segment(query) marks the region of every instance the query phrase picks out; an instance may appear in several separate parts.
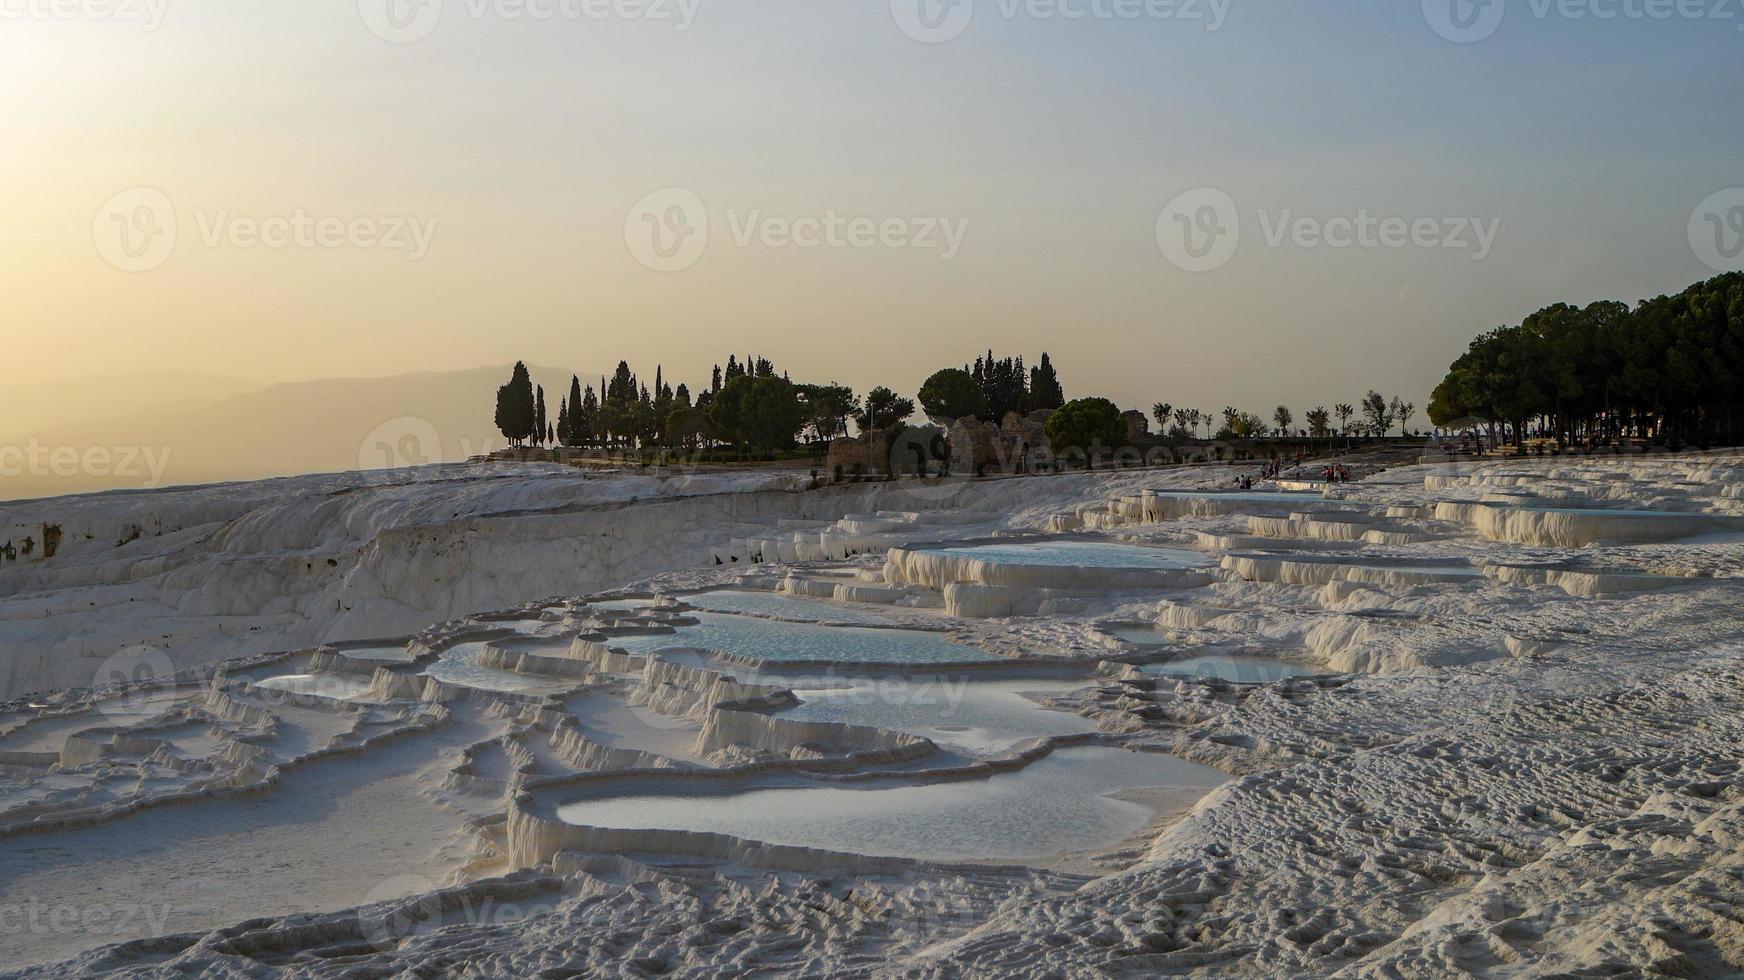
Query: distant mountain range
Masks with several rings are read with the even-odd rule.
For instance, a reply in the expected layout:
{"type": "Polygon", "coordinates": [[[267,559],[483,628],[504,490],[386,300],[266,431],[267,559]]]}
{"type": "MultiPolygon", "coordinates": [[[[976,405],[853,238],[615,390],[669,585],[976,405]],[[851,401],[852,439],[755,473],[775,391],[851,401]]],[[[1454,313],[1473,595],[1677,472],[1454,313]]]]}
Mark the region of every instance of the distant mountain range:
{"type": "MultiPolygon", "coordinates": [[[[327,379],[262,386],[223,376],[175,372],[9,387],[0,394],[0,499],[18,499],[113,489],[246,480],[305,473],[376,469],[462,460],[505,444],[493,424],[495,390],[509,378],[509,365],[455,371],[418,373],[376,378],[327,379]]],[[[571,371],[530,366],[535,382],[545,386],[553,425],[559,399],[567,393],[571,371]]],[[[583,382],[597,384],[598,372],[580,372],[583,382]]]]}

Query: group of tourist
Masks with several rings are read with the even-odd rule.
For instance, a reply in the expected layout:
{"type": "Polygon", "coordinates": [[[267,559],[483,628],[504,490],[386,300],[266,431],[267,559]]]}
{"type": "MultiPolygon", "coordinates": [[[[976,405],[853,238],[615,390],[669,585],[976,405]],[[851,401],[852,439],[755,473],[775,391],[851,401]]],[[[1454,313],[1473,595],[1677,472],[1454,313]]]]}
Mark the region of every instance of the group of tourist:
{"type": "MultiPolygon", "coordinates": [[[[1299,451],[1293,460],[1278,456],[1265,463],[1257,479],[1263,482],[1280,479],[1287,475],[1297,476],[1306,457],[1299,451]]],[[[1321,474],[1322,481],[1328,483],[1340,483],[1349,482],[1352,478],[1350,469],[1342,464],[1330,463],[1322,467],[1321,474]]],[[[1234,487],[1239,490],[1252,490],[1256,482],[1256,478],[1250,475],[1241,475],[1234,478],[1234,487]]]]}

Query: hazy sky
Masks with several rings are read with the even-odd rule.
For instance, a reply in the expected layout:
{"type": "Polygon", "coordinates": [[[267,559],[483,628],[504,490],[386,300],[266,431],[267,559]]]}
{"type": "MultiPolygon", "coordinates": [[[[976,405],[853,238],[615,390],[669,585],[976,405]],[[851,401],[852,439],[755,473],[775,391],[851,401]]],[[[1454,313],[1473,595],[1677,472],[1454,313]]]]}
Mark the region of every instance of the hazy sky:
{"type": "MultiPolygon", "coordinates": [[[[435,0],[388,21],[383,0],[0,0],[0,196],[0,325],[7,373],[36,379],[187,367],[267,381],[469,367],[520,359],[596,370],[621,358],[694,384],[730,352],[767,354],[798,378],[915,389],[927,373],[985,350],[1054,355],[1069,393],[1211,408],[1352,401],[1371,385],[1419,401],[1473,335],[1556,300],[1635,299],[1713,276],[1690,243],[1691,214],[1711,194],[1744,185],[1744,5],[1705,0],[1717,17],[1647,19],[1643,0],[1568,0],[1605,20],[1515,0],[1475,44],[1445,40],[1416,0],[1166,5],[1123,0],[988,0],[930,11],[953,40],[923,44],[915,0],[650,0],[652,11],[587,0],[448,0],[428,37],[392,44],[423,31],[435,0]],[[1184,272],[1159,244],[1159,216],[1176,196],[1206,186],[1226,192],[1240,223],[1240,246],[1214,271],[1184,272]],[[653,199],[661,222],[699,200],[709,223],[705,250],[683,271],[654,271],[637,204],[664,187],[689,193],[653,199]],[[1362,215],[1429,221],[1436,232],[1400,247],[1328,248],[1313,236],[1362,215]],[[833,213],[839,247],[795,248],[776,230],[738,241],[751,218],[780,218],[805,239],[833,213]],[[253,226],[304,215],[312,224],[286,248],[260,247],[253,226]],[[1287,215],[1317,223],[1272,245],[1269,233],[1287,215]],[[1486,253],[1460,222],[1471,217],[1495,233],[1486,253]],[[963,235],[952,255],[937,223],[963,235]]],[[[1191,226],[1206,218],[1203,196],[1186,198],[1191,226]]]]}

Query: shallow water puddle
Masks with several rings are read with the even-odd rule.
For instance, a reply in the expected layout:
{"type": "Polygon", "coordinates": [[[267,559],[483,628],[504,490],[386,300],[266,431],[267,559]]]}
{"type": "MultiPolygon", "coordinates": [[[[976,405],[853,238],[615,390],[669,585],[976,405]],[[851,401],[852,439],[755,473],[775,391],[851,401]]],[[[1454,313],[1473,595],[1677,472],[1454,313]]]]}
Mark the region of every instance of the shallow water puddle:
{"type": "Polygon", "coordinates": [[[383,645],[367,647],[342,649],[338,652],[345,657],[357,660],[378,661],[386,663],[409,663],[413,658],[409,650],[403,645],[383,645]]]}
{"type": "Polygon", "coordinates": [[[1027,738],[1096,732],[1095,723],[1075,714],[1046,708],[1031,697],[1063,694],[1089,686],[1093,682],[1082,679],[973,679],[959,675],[880,678],[781,677],[762,674],[751,679],[790,687],[803,703],[777,715],[792,720],[833,722],[897,730],[928,738],[943,749],[974,756],[1000,755],[1027,738]]]}
{"type": "Polygon", "coordinates": [[[578,722],[585,737],[606,747],[641,750],[687,761],[704,761],[693,751],[700,725],[690,721],[660,714],[644,706],[629,704],[620,697],[598,692],[590,692],[566,699],[565,708],[578,722]]]}
{"type": "Polygon", "coordinates": [[[341,700],[353,700],[367,697],[371,692],[372,680],[369,676],[325,672],[314,674],[285,674],[254,681],[253,686],[257,688],[287,692],[293,694],[341,700]]]}
{"type": "Polygon", "coordinates": [[[749,614],[855,625],[886,625],[896,621],[889,617],[824,601],[781,595],[769,592],[727,590],[684,597],[682,601],[698,609],[712,612],[749,614]]]}
{"type": "Polygon", "coordinates": [[[992,654],[922,631],[799,624],[756,619],[730,614],[704,612],[695,614],[698,625],[677,627],[676,634],[614,637],[606,642],[634,653],[647,653],[666,648],[687,647],[730,653],[764,660],[882,664],[967,663],[997,660],[992,654]]]}
{"type": "Polygon", "coordinates": [[[1169,633],[1160,628],[1139,626],[1110,626],[1102,628],[1102,632],[1133,644],[1144,646],[1162,645],[1171,641],[1169,633]]]}
{"type": "Polygon", "coordinates": [[[1215,560],[1202,553],[1184,549],[1084,541],[997,544],[952,548],[927,549],[927,553],[978,560],[996,564],[1033,565],[1059,567],[1088,567],[1118,569],[1188,569],[1205,567],[1215,564],[1215,560]]]}
{"type": "Polygon", "coordinates": [[[877,782],[868,784],[759,789],[729,794],[645,794],[579,801],[559,807],[559,817],[572,824],[600,827],[723,833],[749,840],[865,854],[942,861],[1039,861],[1066,853],[1115,845],[1144,829],[1160,811],[1181,809],[1230,777],[1220,771],[1164,755],[1099,746],[1062,749],[1022,770],[985,779],[930,784],[877,782]]]}
{"type": "Polygon", "coordinates": [[[586,603],[585,608],[578,610],[577,615],[598,612],[625,613],[633,613],[648,609],[653,606],[653,600],[647,599],[625,599],[593,602],[586,603]]]}
{"type": "Polygon", "coordinates": [[[442,652],[438,661],[429,665],[422,673],[443,682],[479,690],[503,693],[554,693],[569,690],[576,682],[517,673],[480,665],[477,660],[485,645],[485,641],[458,644],[442,652]]]}

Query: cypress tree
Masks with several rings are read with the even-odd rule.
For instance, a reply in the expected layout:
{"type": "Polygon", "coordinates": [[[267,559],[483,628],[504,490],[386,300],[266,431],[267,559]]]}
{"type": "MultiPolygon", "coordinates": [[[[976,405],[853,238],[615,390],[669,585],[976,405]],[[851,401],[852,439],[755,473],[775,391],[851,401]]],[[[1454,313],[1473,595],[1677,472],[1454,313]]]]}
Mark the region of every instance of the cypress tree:
{"type": "Polygon", "coordinates": [[[585,445],[594,445],[601,434],[598,422],[598,400],[594,389],[590,385],[583,395],[580,417],[574,424],[577,429],[579,441],[585,445]]]}
{"type": "Polygon", "coordinates": [[[1039,365],[1030,371],[1030,406],[1031,410],[1046,409],[1058,409],[1065,404],[1064,393],[1048,354],[1044,351],[1039,365]]]}
{"type": "Polygon", "coordinates": [[[520,445],[533,435],[536,418],[535,394],[528,370],[523,362],[517,362],[509,382],[498,389],[495,421],[502,434],[514,445],[520,445]]]}

